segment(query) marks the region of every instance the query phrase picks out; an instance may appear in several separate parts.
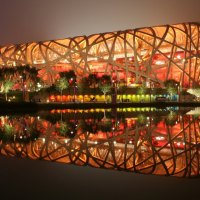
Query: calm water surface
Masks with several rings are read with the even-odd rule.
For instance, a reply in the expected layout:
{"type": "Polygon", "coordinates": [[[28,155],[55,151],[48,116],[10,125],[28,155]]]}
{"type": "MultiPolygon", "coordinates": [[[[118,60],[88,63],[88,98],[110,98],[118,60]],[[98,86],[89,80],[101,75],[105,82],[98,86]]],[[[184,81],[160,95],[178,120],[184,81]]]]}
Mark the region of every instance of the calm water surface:
{"type": "Polygon", "coordinates": [[[32,159],[35,160],[45,160],[70,164],[115,170],[148,174],[163,175],[183,177],[195,177],[199,176],[200,155],[200,108],[175,108],[162,109],[148,108],[101,109],[79,110],[61,110],[41,111],[35,114],[23,114],[1,115],[0,120],[0,154],[6,156],[12,156],[32,159]]]}

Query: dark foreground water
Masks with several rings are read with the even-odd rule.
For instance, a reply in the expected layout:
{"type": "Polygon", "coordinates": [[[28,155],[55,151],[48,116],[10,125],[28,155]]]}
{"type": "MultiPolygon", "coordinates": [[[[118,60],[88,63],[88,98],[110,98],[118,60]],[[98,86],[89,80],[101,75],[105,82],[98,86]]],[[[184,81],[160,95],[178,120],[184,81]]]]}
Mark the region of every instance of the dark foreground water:
{"type": "Polygon", "coordinates": [[[27,158],[34,160],[44,160],[81,166],[87,166],[112,170],[116,170],[146,174],[183,177],[198,177],[200,172],[199,166],[200,164],[200,149],[200,108],[182,108],[172,107],[167,109],[143,108],[98,109],[82,110],[61,110],[41,111],[32,115],[24,114],[2,115],[0,118],[0,154],[5,156],[27,158]]]}

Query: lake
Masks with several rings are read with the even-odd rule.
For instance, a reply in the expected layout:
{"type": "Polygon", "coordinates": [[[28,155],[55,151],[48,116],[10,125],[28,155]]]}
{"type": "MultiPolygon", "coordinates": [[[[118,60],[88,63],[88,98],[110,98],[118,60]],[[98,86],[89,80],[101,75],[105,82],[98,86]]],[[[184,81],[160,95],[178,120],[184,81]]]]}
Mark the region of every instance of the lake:
{"type": "Polygon", "coordinates": [[[127,172],[168,176],[187,177],[198,177],[199,173],[200,122],[200,108],[189,108],[169,107],[162,109],[150,108],[124,108],[79,110],[73,109],[42,111],[30,114],[2,114],[0,118],[0,154],[9,157],[27,158],[33,160],[44,160],[80,166],[88,166],[94,168],[101,168],[111,170],[117,170],[127,172]]]}

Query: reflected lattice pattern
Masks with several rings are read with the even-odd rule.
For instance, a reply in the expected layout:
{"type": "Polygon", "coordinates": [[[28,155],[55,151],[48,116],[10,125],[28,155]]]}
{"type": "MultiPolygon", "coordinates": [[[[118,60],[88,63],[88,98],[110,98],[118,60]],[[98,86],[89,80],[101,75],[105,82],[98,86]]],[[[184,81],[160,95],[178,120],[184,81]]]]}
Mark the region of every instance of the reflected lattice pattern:
{"type": "Polygon", "coordinates": [[[34,42],[25,44],[4,46],[0,48],[0,67],[10,66],[29,65],[34,66],[39,69],[43,69],[40,73],[41,77],[47,76],[46,81],[54,83],[56,75],[59,71],[74,70],[79,77],[85,76],[90,73],[109,74],[114,78],[118,80],[126,80],[127,83],[139,83],[143,81],[148,81],[162,85],[164,80],[173,79],[181,83],[181,87],[190,87],[199,83],[200,66],[200,33],[200,24],[188,23],[186,24],[168,25],[156,27],[143,28],[139,29],[122,31],[92,35],[87,37],[85,36],[66,39],[41,42],[34,42]]]}
{"type": "Polygon", "coordinates": [[[114,169],[131,172],[135,172],[147,174],[168,175],[183,177],[198,176],[200,172],[199,167],[200,124],[199,117],[191,116],[178,116],[171,111],[166,117],[161,117],[159,120],[155,117],[150,117],[144,118],[138,115],[137,119],[133,118],[119,119],[117,121],[105,118],[99,121],[90,118],[85,120],[84,122],[91,125],[93,129],[87,130],[80,119],[74,121],[71,119],[67,122],[53,124],[45,120],[32,117],[20,118],[8,120],[7,118],[1,118],[1,130],[5,130],[5,126],[14,126],[16,131],[12,141],[8,142],[1,140],[0,151],[2,155],[24,157],[32,159],[40,159],[85,166],[86,165],[99,168],[114,169]],[[36,139],[25,141],[31,134],[31,130],[35,133],[39,132],[40,136],[36,139]],[[65,132],[70,134],[62,136],[63,130],[63,123],[73,125],[74,129],[71,128],[65,129],[65,132]]]}

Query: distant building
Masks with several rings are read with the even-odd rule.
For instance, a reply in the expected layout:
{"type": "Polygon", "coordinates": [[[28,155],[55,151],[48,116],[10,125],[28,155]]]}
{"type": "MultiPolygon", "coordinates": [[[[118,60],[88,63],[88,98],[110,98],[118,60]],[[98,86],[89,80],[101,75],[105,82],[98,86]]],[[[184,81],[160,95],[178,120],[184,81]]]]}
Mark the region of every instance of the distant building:
{"type": "Polygon", "coordinates": [[[167,25],[114,32],[90,35],[64,39],[41,42],[35,42],[24,44],[4,46],[0,48],[0,67],[6,67],[28,65],[41,69],[39,72],[41,78],[49,84],[53,83],[57,77],[57,74],[62,71],[74,70],[79,78],[85,76],[91,73],[96,73],[99,77],[103,74],[111,75],[112,79],[132,86],[145,83],[148,88],[150,84],[153,87],[160,86],[162,87],[165,80],[173,79],[179,82],[181,87],[185,88],[189,88],[200,84],[200,24],[196,23],[182,23],[184,24],[167,25]]]}

